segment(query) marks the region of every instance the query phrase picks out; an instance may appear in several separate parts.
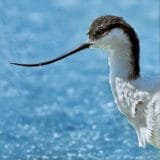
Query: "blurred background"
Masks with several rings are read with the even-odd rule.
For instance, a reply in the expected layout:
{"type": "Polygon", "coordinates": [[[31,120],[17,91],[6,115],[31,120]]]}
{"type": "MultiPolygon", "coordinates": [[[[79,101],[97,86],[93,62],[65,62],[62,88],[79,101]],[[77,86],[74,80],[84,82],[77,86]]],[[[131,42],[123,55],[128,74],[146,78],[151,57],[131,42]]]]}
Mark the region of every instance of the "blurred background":
{"type": "Polygon", "coordinates": [[[99,1],[95,0],[90,1],[74,0],[54,1],[56,0],[0,0],[0,104],[0,159],[3,160],[123,160],[156,160],[160,159],[160,151],[150,146],[145,149],[139,148],[135,131],[128,122],[126,118],[119,112],[114,102],[108,82],[108,72],[107,54],[99,50],[87,50],[79,53],[53,65],[46,66],[41,68],[23,68],[10,65],[10,61],[31,63],[49,59],[57,56],[77,46],[87,40],[87,34],[88,28],[91,23],[96,17],[109,14],[121,16],[131,24],[137,32],[141,41],[141,61],[142,75],[155,75],[160,74],[159,25],[159,1],[133,0],[120,0],[109,1],[103,0],[99,1]]]}

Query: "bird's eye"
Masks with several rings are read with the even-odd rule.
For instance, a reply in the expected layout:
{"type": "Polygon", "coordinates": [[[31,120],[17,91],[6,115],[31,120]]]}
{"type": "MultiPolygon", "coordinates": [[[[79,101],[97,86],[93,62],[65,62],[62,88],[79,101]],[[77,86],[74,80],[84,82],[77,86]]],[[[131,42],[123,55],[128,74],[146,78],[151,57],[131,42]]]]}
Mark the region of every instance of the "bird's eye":
{"type": "Polygon", "coordinates": [[[105,29],[103,28],[101,28],[96,31],[96,35],[102,35],[105,31],[105,29]]]}

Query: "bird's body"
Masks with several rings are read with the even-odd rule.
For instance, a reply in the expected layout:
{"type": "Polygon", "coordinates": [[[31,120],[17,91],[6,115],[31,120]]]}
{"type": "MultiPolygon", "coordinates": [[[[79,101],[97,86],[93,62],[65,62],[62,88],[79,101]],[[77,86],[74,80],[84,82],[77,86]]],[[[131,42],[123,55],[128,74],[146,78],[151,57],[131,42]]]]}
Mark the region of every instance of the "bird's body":
{"type": "Polygon", "coordinates": [[[125,21],[121,17],[113,16],[101,16],[94,20],[90,27],[88,32],[89,38],[88,42],[83,44],[79,47],[73,50],[68,53],[57,58],[49,61],[33,64],[26,64],[12,63],[12,64],[29,67],[33,67],[40,66],[56,62],[57,61],[86,48],[99,48],[104,50],[108,52],[109,65],[110,69],[109,77],[109,81],[115,101],[120,111],[125,115],[136,131],[139,143],[139,146],[144,147],[148,143],[160,149],[160,77],[144,78],[140,75],[139,56],[140,49],[138,36],[133,28],[125,21]]]}
{"type": "Polygon", "coordinates": [[[145,147],[147,142],[153,145],[158,148],[160,148],[160,77],[154,77],[150,78],[142,77],[138,74],[138,76],[133,76],[132,72],[136,72],[133,69],[134,64],[131,64],[132,58],[132,53],[130,47],[132,45],[128,37],[124,32],[124,31],[116,28],[109,33],[104,39],[100,39],[99,45],[104,50],[109,51],[109,55],[108,60],[110,69],[109,80],[114,98],[119,110],[125,115],[136,131],[140,147],[145,147]],[[105,45],[107,40],[113,43],[108,43],[108,45],[105,45]],[[130,76],[132,74],[133,78],[130,76]]]}
{"type": "Polygon", "coordinates": [[[115,77],[114,80],[111,80],[112,92],[119,110],[124,114],[135,129],[136,131],[140,147],[145,147],[147,143],[149,143],[160,149],[160,90],[156,87],[160,87],[160,77],[151,78],[140,78],[136,80],[130,81],[127,80],[120,77],[115,77]]]}

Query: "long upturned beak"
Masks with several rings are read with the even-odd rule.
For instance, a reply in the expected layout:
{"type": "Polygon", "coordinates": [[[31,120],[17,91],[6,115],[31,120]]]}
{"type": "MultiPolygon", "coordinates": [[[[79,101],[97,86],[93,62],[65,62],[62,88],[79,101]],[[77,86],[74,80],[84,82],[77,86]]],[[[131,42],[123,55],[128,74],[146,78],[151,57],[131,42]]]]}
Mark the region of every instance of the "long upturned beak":
{"type": "Polygon", "coordinates": [[[25,64],[21,63],[17,63],[11,62],[10,64],[21,66],[28,67],[39,67],[44,65],[48,65],[49,64],[54,63],[69,56],[73,54],[75,54],[75,53],[88,48],[91,46],[91,43],[85,43],[81,45],[75,49],[70,51],[71,52],[69,52],[58,57],[51,60],[46,61],[38,63],[30,64],[23,63],[25,64]]]}

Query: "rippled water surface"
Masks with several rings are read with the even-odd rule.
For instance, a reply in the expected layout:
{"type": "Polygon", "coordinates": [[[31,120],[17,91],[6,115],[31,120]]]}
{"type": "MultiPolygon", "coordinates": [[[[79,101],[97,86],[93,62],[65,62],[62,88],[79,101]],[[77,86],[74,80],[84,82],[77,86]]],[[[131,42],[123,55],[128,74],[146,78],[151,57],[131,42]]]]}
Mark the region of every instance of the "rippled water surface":
{"type": "Polygon", "coordinates": [[[88,26],[97,16],[109,14],[121,16],[125,18],[136,30],[141,40],[141,66],[143,75],[155,75],[159,73],[159,31],[158,27],[159,21],[158,0],[151,1],[141,0],[124,0],[118,1],[94,0],[90,1],[72,0],[57,1],[53,0],[0,0],[0,101],[0,160],[160,160],[160,151],[148,145],[145,150],[138,147],[136,135],[134,130],[128,123],[125,117],[118,111],[113,99],[108,81],[108,75],[107,54],[97,50],[87,50],[55,64],[41,68],[21,68],[10,65],[8,61],[31,62],[35,62],[55,57],[71,49],[87,39],[85,34],[88,30],[88,26]]]}

